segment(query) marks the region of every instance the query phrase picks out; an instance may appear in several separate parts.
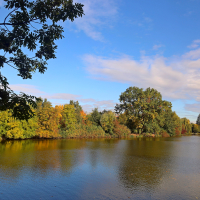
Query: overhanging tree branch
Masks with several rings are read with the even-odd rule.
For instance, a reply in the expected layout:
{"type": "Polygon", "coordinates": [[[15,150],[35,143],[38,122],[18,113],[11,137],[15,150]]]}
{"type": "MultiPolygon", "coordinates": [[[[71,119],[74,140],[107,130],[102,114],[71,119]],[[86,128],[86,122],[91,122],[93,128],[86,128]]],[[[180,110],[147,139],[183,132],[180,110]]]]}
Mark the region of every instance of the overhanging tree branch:
{"type": "MultiPolygon", "coordinates": [[[[36,1],[28,0],[5,0],[6,4],[4,7],[12,10],[5,18],[3,23],[0,23],[0,26],[5,26],[5,28],[0,28],[0,50],[4,51],[3,57],[0,54],[0,67],[4,67],[5,63],[18,71],[18,75],[25,79],[32,79],[32,73],[38,69],[40,73],[44,73],[47,68],[47,60],[56,58],[55,51],[57,48],[55,40],[63,38],[63,27],[55,24],[62,19],[63,22],[67,20],[74,21],[75,18],[80,17],[84,14],[82,4],[78,3],[73,4],[73,0],[46,1],[34,0],[36,1]],[[36,54],[30,57],[23,52],[24,48],[36,54]],[[31,22],[42,25],[43,26],[38,29],[32,26],[31,22]],[[38,30],[31,30],[32,27],[38,30]],[[46,23],[48,18],[48,24],[46,23]]],[[[2,89],[0,91],[0,110],[9,109],[16,107],[12,102],[22,105],[20,109],[15,109],[15,117],[19,117],[21,119],[26,119],[32,115],[27,114],[30,113],[30,106],[27,104],[34,104],[35,97],[29,96],[24,94],[20,96],[15,94],[8,86],[7,79],[0,74],[0,85],[2,89]],[[23,112],[17,112],[21,109],[23,112]]]]}

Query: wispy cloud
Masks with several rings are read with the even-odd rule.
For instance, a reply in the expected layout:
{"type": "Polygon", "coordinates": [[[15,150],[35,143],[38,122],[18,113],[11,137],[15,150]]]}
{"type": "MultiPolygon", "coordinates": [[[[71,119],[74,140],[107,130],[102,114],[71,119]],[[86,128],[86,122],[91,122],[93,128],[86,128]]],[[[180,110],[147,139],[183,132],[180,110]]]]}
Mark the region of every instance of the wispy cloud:
{"type": "Polygon", "coordinates": [[[145,29],[146,30],[152,30],[153,24],[153,20],[149,17],[147,17],[143,16],[142,18],[138,19],[133,19],[129,20],[130,23],[145,29]]]}
{"type": "Polygon", "coordinates": [[[81,97],[81,95],[77,95],[65,93],[56,93],[52,95],[46,94],[41,96],[44,98],[51,99],[69,100],[75,100],[80,97],[81,97]]]}
{"type": "Polygon", "coordinates": [[[97,56],[91,55],[85,55],[84,58],[87,67],[86,68],[93,78],[124,83],[128,83],[131,85],[140,87],[145,88],[149,87],[156,88],[165,98],[176,99],[195,99],[196,101],[200,101],[200,47],[199,49],[190,51],[176,59],[172,58],[168,58],[161,56],[148,56],[142,55],[140,60],[135,60],[127,56],[119,59],[105,58],[97,56]]]}
{"type": "MultiPolygon", "coordinates": [[[[112,100],[104,100],[100,101],[96,100],[95,101],[92,105],[91,103],[89,104],[85,104],[82,106],[85,111],[90,112],[95,108],[98,108],[99,112],[100,111],[105,109],[106,110],[114,110],[114,108],[116,104],[117,103],[112,100]]],[[[83,102],[81,98],[79,101],[82,102],[83,102]]]]}
{"type": "Polygon", "coordinates": [[[185,110],[186,110],[198,113],[200,113],[200,103],[194,103],[192,104],[185,104],[185,108],[184,106],[185,110]]]}
{"type": "MultiPolygon", "coordinates": [[[[18,84],[14,85],[10,85],[10,88],[16,92],[23,92],[29,94],[34,95],[38,97],[46,98],[52,100],[56,100],[67,101],[71,100],[78,101],[82,104],[84,110],[88,112],[93,111],[91,110],[97,107],[100,110],[106,109],[113,110],[116,104],[113,100],[96,100],[92,98],[82,98],[82,95],[73,94],[65,93],[58,93],[50,94],[42,91],[35,86],[33,85],[21,84],[18,84]]],[[[52,103],[56,105],[61,104],[63,104],[57,101],[52,103]]]]}
{"type": "Polygon", "coordinates": [[[154,45],[152,49],[154,50],[158,50],[160,48],[164,46],[160,44],[157,45],[154,45]]]}
{"type": "Polygon", "coordinates": [[[16,84],[14,85],[9,85],[9,87],[13,90],[17,92],[22,92],[31,94],[36,95],[40,95],[45,93],[43,92],[38,89],[33,85],[23,84],[16,84]]]}
{"type": "Polygon", "coordinates": [[[200,39],[196,40],[194,40],[191,45],[190,45],[187,47],[193,49],[199,47],[200,43],[200,39]]]}
{"type": "Polygon", "coordinates": [[[79,0],[80,3],[84,4],[84,11],[85,15],[81,18],[77,18],[74,22],[79,30],[81,30],[85,32],[85,34],[95,40],[104,41],[104,38],[100,30],[100,28],[104,27],[104,26],[108,27],[111,20],[117,13],[117,8],[114,0],[106,1],[108,0],[79,0]]]}

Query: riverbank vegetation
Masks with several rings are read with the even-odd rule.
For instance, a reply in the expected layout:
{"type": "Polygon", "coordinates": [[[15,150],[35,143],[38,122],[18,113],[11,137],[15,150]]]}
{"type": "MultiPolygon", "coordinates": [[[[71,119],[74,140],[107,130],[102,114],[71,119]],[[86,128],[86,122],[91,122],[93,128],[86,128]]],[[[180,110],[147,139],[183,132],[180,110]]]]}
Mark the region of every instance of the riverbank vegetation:
{"type": "Polygon", "coordinates": [[[0,138],[5,139],[16,139],[39,138],[66,138],[89,137],[93,138],[96,137],[123,137],[132,135],[143,136],[161,136],[166,137],[184,134],[196,134],[200,132],[200,124],[197,119],[197,124],[193,124],[186,118],[181,118],[173,111],[171,102],[163,100],[161,94],[156,90],[152,88],[147,88],[146,90],[136,87],[129,87],[126,91],[121,94],[119,99],[120,103],[115,106],[115,112],[109,110],[99,111],[98,108],[93,109],[91,113],[86,114],[82,108],[78,101],[71,100],[69,104],[53,106],[47,99],[42,100],[42,99],[36,101],[37,108],[32,108],[32,112],[35,113],[34,117],[28,120],[19,120],[14,118],[13,115],[12,110],[0,111],[0,138]]]}

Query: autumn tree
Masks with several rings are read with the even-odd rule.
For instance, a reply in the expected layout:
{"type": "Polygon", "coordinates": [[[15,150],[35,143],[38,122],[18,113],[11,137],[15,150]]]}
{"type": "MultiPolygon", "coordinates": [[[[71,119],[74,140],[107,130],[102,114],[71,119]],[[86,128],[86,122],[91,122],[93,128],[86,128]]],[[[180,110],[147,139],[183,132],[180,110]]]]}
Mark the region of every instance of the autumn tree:
{"type": "Polygon", "coordinates": [[[53,108],[51,103],[45,99],[42,101],[38,102],[37,106],[37,110],[36,112],[38,119],[38,126],[39,126],[36,132],[39,137],[46,138],[50,138],[59,137],[59,133],[60,115],[59,110],[55,108],[53,108]]]}
{"type": "Polygon", "coordinates": [[[131,133],[130,129],[126,126],[122,124],[120,124],[118,120],[115,120],[114,124],[114,128],[113,131],[116,136],[121,137],[130,135],[131,133]]]}
{"type": "Polygon", "coordinates": [[[80,114],[82,121],[81,123],[84,124],[86,124],[87,118],[87,117],[86,113],[82,110],[80,113],[80,114]]]}
{"type": "Polygon", "coordinates": [[[0,111],[0,137],[8,139],[22,139],[31,138],[35,136],[36,134],[36,129],[38,128],[37,117],[38,116],[35,116],[32,118],[28,120],[18,120],[12,116],[12,110],[7,110],[5,111],[0,111]]]}
{"type": "MultiPolygon", "coordinates": [[[[73,3],[73,0],[46,0],[48,1],[35,0],[31,1],[27,0],[4,0],[5,4],[4,8],[9,11],[3,22],[0,23],[0,49],[2,53],[0,56],[0,69],[6,66],[10,66],[18,71],[17,75],[22,77],[24,79],[31,79],[33,73],[37,71],[41,73],[45,72],[47,68],[47,60],[56,58],[55,51],[58,48],[54,41],[63,38],[63,27],[57,23],[61,21],[63,22],[67,20],[74,21],[74,19],[83,15],[83,5],[79,3],[73,3]],[[26,54],[27,50],[31,52],[30,56],[26,54]]],[[[15,94],[9,87],[9,84],[6,77],[0,73],[0,110],[12,109],[14,117],[18,117],[20,119],[28,119],[34,115],[30,107],[36,107],[35,101],[36,97],[30,96],[23,93],[20,95],[15,94]]]]}

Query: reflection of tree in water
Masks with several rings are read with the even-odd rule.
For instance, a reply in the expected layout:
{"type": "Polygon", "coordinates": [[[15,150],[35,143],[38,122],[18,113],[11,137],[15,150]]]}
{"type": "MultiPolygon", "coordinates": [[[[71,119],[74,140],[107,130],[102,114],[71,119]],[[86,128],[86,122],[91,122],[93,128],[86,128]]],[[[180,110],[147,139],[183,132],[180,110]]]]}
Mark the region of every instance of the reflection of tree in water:
{"type": "Polygon", "coordinates": [[[90,163],[93,168],[96,168],[98,164],[103,164],[107,166],[112,166],[113,162],[113,159],[116,152],[115,153],[116,146],[120,140],[118,139],[98,139],[94,140],[94,138],[91,142],[87,140],[87,147],[89,151],[88,154],[90,163]]]}
{"type": "Polygon", "coordinates": [[[149,190],[153,189],[161,183],[165,176],[165,175],[169,175],[170,171],[169,172],[169,167],[170,161],[167,155],[168,152],[172,150],[169,149],[169,143],[164,141],[154,141],[159,139],[148,139],[144,138],[146,139],[129,140],[124,147],[123,157],[121,161],[119,166],[118,173],[119,180],[123,183],[124,187],[128,188],[132,190],[137,189],[142,189],[149,190]]]}
{"type": "Polygon", "coordinates": [[[32,159],[34,155],[34,152],[31,150],[34,148],[34,144],[28,140],[20,141],[21,140],[15,141],[14,141],[10,141],[1,142],[0,145],[0,177],[3,177],[7,179],[10,178],[17,178],[22,173],[24,166],[31,167],[32,163],[32,159]]]}
{"type": "Polygon", "coordinates": [[[62,173],[66,174],[71,172],[75,165],[79,162],[81,157],[82,157],[81,152],[75,150],[82,149],[85,145],[85,141],[69,140],[20,140],[18,141],[8,141],[0,143],[0,177],[7,179],[10,178],[14,179],[19,177],[23,175],[24,170],[28,170],[28,172],[34,176],[38,175],[44,177],[55,172],[62,173]]]}

